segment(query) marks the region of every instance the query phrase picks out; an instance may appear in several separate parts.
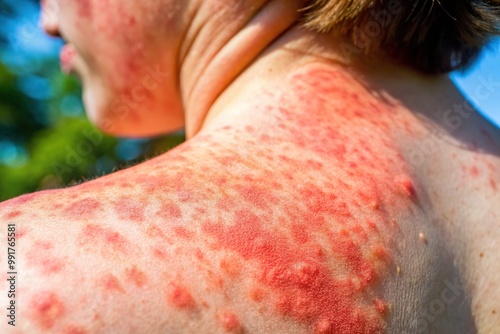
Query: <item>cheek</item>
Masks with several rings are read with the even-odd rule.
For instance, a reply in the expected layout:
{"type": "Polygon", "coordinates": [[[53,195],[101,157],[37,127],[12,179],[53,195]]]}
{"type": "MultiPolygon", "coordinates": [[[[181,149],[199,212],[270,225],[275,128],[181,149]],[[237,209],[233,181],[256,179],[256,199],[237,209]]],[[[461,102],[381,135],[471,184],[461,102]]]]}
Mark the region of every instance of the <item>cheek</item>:
{"type": "Polygon", "coordinates": [[[170,73],[175,73],[176,59],[174,52],[168,51],[177,49],[171,44],[176,44],[174,22],[146,15],[144,6],[136,3],[114,3],[110,5],[102,1],[75,2],[72,11],[74,23],[70,23],[71,17],[66,21],[74,27],[75,43],[78,51],[84,85],[84,101],[89,118],[100,128],[107,133],[126,135],[152,135],[169,131],[182,126],[183,119],[182,110],[176,89],[175,77],[170,73]],[[173,28],[168,35],[165,31],[168,26],[173,28]],[[164,110],[170,110],[169,115],[165,114],[164,110]],[[147,116],[143,111],[148,110],[147,116]]]}
{"type": "Polygon", "coordinates": [[[78,17],[85,18],[91,18],[93,15],[93,6],[90,0],[77,0],[76,3],[78,17]]]}
{"type": "Polygon", "coordinates": [[[68,5],[66,10],[61,10],[61,16],[67,17],[66,24],[69,34],[68,39],[76,44],[77,48],[93,71],[105,73],[110,70],[114,73],[110,78],[130,78],[143,67],[146,62],[145,52],[151,39],[149,35],[151,30],[145,26],[146,18],[143,10],[139,5],[110,1],[77,0],[68,5]]]}

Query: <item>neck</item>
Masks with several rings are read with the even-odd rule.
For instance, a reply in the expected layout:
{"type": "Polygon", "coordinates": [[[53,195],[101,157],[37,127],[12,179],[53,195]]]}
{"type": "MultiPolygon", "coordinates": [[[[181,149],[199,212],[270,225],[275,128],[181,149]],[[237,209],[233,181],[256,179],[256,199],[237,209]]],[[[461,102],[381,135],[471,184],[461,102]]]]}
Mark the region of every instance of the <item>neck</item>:
{"type": "Polygon", "coordinates": [[[380,90],[396,100],[402,100],[410,110],[426,110],[425,106],[417,105],[427,100],[415,99],[416,92],[426,92],[422,87],[430,84],[441,87],[444,81],[421,75],[383,59],[372,59],[352,52],[352,48],[345,48],[346,43],[329,36],[305,30],[296,24],[300,4],[293,8],[288,0],[263,1],[252,10],[236,8],[207,9],[204,4],[210,2],[202,2],[191,17],[191,24],[180,50],[181,70],[181,92],[184,103],[186,136],[190,138],[227,111],[229,106],[234,107],[244,92],[251,95],[252,87],[262,87],[282,80],[292,70],[308,64],[319,62],[337,65],[342,69],[353,74],[376,90],[380,90]]]}
{"type": "Polygon", "coordinates": [[[264,0],[250,11],[232,6],[220,4],[220,8],[215,8],[212,2],[201,2],[190,19],[192,23],[186,34],[185,42],[181,47],[181,89],[185,112],[186,132],[188,139],[199,132],[212,106],[219,97],[244,70],[265,50],[280,36],[292,27],[297,20],[299,5],[294,6],[287,0],[264,0]]]}

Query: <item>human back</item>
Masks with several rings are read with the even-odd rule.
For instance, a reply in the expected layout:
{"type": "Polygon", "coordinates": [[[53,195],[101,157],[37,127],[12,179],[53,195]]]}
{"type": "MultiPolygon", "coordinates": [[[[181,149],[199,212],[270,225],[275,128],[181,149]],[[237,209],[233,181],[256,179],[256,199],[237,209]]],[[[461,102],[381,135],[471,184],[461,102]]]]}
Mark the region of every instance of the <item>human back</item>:
{"type": "Polygon", "coordinates": [[[181,333],[200,332],[297,333],[419,333],[491,332],[495,328],[494,306],[497,301],[493,296],[487,302],[481,297],[485,290],[493,292],[495,253],[479,249],[494,244],[494,234],[486,239],[474,211],[456,209],[486,199],[482,212],[493,224],[498,214],[498,132],[469,108],[467,119],[454,132],[446,127],[445,108],[464,101],[447,81],[380,63],[369,71],[359,61],[346,65],[344,55],[335,47],[319,56],[313,52],[300,55],[299,50],[318,50],[322,45],[314,34],[296,28],[279,37],[228,86],[215,102],[202,130],[177,149],[130,169],[69,189],[30,195],[2,204],[3,217],[18,224],[23,246],[20,255],[29,270],[20,287],[26,297],[21,299],[21,318],[26,332],[116,332],[181,333]],[[490,266],[488,271],[476,263],[480,253],[490,266]],[[422,148],[422,142],[432,136],[434,149],[422,148]],[[463,185],[477,190],[473,193],[461,191],[463,185]]]}

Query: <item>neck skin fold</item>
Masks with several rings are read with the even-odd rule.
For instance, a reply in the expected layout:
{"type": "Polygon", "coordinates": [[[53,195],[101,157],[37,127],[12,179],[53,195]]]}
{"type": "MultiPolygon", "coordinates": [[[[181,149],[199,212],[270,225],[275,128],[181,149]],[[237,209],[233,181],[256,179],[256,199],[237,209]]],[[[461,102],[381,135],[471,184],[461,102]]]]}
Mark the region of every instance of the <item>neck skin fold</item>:
{"type": "Polygon", "coordinates": [[[186,134],[189,139],[201,130],[214,104],[220,96],[245,69],[249,67],[255,60],[281,36],[294,26],[298,16],[299,4],[293,6],[286,0],[263,1],[257,6],[253,6],[251,11],[238,9],[223,8],[221,13],[207,18],[206,13],[213,13],[214,8],[206,9],[203,3],[197,8],[191,20],[192,24],[186,33],[185,42],[181,45],[180,52],[181,65],[180,78],[181,93],[184,102],[186,126],[186,134]]]}

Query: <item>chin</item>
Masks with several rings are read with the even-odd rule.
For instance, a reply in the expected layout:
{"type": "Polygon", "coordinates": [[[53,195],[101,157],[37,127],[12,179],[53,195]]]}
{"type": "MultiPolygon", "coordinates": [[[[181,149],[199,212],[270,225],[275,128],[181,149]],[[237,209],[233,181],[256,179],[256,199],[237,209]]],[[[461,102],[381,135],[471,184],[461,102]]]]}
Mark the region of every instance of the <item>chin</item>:
{"type": "Polygon", "coordinates": [[[140,105],[132,105],[123,101],[123,99],[113,99],[109,97],[113,94],[96,94],[95,91],[102,92],[105,90],[101,90],[84,89],[84,93],[83,98],[86,112],[90,121],[103,132],[107,134],[119,137],[141,138],[158,136],[179,131],[184,128],[184,117],[181,105],[170,102],[168,106],[152,103],[143,103],[140,105]]]}
{"type": "Polygon", "coordinates": [[[177,132],[183,130],[184,126],[180,124],[176,126],[173,125],[168,127],[138,127],[131,124],[127,125],[118,122],[116,123],[108,119],[106,123],[94,123],[103,133],[117,137],[136,138],[150,138],[177,132]]]}

